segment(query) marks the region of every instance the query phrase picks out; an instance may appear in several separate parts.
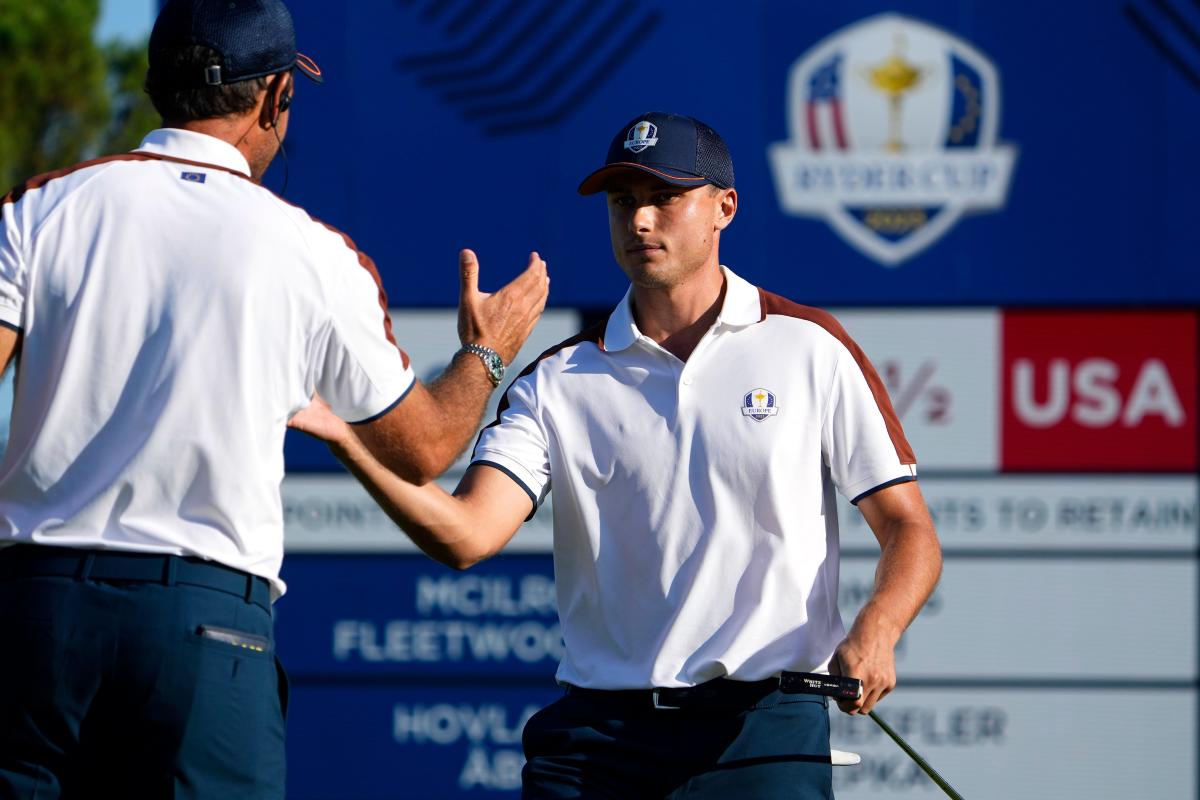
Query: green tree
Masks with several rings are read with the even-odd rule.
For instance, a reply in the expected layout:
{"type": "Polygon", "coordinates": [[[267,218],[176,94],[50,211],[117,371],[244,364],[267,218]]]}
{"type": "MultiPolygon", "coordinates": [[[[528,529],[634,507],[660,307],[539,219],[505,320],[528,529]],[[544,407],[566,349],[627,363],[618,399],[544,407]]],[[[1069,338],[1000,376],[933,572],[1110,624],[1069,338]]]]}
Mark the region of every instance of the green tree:
{"type": "Polygon", "coordinates": [[[62,167],[102,153],[126,150],[136,145],[144,131],[156,125],[157,118],[141,88],[145,73],[145,46],[114,43],[100,46],[92,38],[99,14],[99,0],[0,0],[0,102],[0,181],[1,191],[29,176],[62,167]]]}
{"type": "Polygon", "coordinates": [[[161,126],[161,119],[143,88],[148,67],[147,42],[143,41],[136,43],[113,42],[104,46],[103,51],[109,82],[110,111],[108,123],[95,149],[98,154],[128,151],[138,146],[147,131],[161,126]]]}

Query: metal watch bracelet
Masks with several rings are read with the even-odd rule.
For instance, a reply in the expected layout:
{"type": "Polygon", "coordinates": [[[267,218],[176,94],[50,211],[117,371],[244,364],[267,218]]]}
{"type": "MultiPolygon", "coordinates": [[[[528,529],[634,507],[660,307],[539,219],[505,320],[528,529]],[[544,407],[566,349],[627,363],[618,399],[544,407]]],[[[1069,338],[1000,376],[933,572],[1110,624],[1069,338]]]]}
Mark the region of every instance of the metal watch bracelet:
{"type": "Polygon", "coordinates": [[[494,387],[498,387],[503,379],[506,369],[505,365],[498,352],[491,348],[481,345],[469,343],[462,345],[459,352],[465,352],[475,355],[482,361],[487,375],[494,387]]]}

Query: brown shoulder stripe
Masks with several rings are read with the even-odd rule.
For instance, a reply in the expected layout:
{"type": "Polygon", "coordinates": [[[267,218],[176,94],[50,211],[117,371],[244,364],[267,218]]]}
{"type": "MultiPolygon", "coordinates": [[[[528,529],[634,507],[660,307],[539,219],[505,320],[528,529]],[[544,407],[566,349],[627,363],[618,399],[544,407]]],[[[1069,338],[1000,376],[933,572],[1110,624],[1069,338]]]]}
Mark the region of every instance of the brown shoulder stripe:
{"type": "Polygon", "coordinates": [[[109,162],[151,160],[155,157],[144,153],[124,153],[101,157],[49,172],[32,177],[14,187],[0,199],[0,204],[15,203],[27,192],[41,188],[51,181],[71,174],[78,171],[109,162]]]}
{"type": "Polygon", "coordinates": [[[477,447],[483,431],[500,423],[503,413],[509,408],[508,393],[517,380],[530,374],[537,368],[541,361],[568,347],[587,342],[593,342],[603,351],[603,334],[607,324],[606,320],[598,323],[563,341],[556,344],[542,353],[524,368],[513,380],[499,402],[495,420],[484,427],[476,441],[475,447],[477,447]]]}
{"type": "Polygon", "coordinates": [[[316,222],[341,238],[349,249],[355,253],[361,266],[371,275],[377,287],[379,304],[383,313],[383,326],[385,336],[390,343],[396,346],[402,357],[403,366],[407,369],[410,363],[407,353],[398,345],[394,336],[390,316],[387,296],[378,270],[372,259],[357,248],[356,244],[346,233],[311,215],[306,209],[284,198],[243,173],[223,167],[166,156],[152,156],[165,160],[222,170],[251,182],[269,192],[278,200],[303,212],[316,222]]]}
{"type": "Polygon", "coordinates": [[[845,346],[853,356],[870,388],[876,403],[884,419],[886,427],[901,463],[907,465],[916,464],[915,454],[906,438],[899,420],[893,408],[885,386],[864,352],[849,335],[833,315],[819,309],[798,304],[759,288],[763,319],[770,314],[782,315],[809,321],[821,327],[845,346]]]}
{"type": "Polygon", "coordinates": [[[406,352],[397,344],[393,331],[386,292],[383,286],[381,277],[376,266],[371,258],[357,248],[353,240],[344,232],[317,218],[301,206],[283,197],[242,173],[222,167],[163,156],[161,159],[221,169],[254,183],[272,194],[276,199],[305,213],[315,222],[342,238],[347,247],[355,253],[361,266],[371,275],[378,289],[378,300],[383,313],[383,324],[385,336],[390,343],[396,346],[401,355],[404,367],[408,368],[410,361],[406,352]]]}
{"type": "Polygon", "coordinates": [[[383,324],[385,336],[400,352],[405,369],[409,366],[409,358],[407,354],[397,343],[393,333],[392,324],[388,310],[388,301],[381,277],[373,260],[359,249],[348,235],[338,229],[312,216],[314,221],[320,224],[333,233],[341,237],[347,247],[356,254],[360,265],[371,275],[377,287],[378,302],[383,313],[383,324]]]}
{"type": "MultiPolygon", "coordinates": [[[[393,334],[386,293],[383,287],[381,277],[372,259],[358,249],[352,239],[343,232],[309,214],[310,218],[342,238],[345,243],[357,256],[359,263],[372,277],[378,289],[378,298],[383,314],[383,324],[385,336],[400,352],[404,367],[408,368],[410,362],[407,353],[398,346],[393,334]]],[[[163,155],[138,153],[134,155],[143,156],[147,158],[214,169],[226,172],[255,184],[266,190],[279,200],[308,214],[306,210],[264,187],[257,181],[241,172],[221,166],[163,155]]]]}
{"type": "MultiPolygon", "coordinates": [[[[26,192],[40,188],[55,179],[69,175],[77,171],[108,162],[123,161],[165,161],[223,171],[261,186],[250,177],[236,170],[217,165],[153,153],[132,152],[102,157],[36,176],[15,187],[0,199],[0,204],[17,202],[26,192]]],[[[359,263],[373,278],[378,288],[378,296],[383,315],[384,332],[387,339],[400,351],[404,367],[409,368],[409,357],[397,344],[393,334],[386,296],[379,273],[373,261],[358,249],[352,240],[343,232],[314,217],[315,221],[341,237],[348,247],[357,254],[359,263]]]]}

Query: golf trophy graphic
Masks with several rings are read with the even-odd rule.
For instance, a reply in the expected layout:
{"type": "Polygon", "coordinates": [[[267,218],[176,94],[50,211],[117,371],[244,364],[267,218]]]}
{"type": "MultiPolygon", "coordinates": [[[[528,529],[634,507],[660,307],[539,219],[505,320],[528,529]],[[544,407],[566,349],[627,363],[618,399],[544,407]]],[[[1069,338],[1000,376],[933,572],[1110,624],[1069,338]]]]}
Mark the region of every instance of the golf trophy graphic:
{"type": "Polygon", "coordinates": [[[895,38],[896,48],[892,55],[881,63],[870,69],[867,74],[872,86],[887,96],[889,107],[889,136],[884,146],[885,151],[892,153],[901,153],[905,148],[902,138],[902,110],[904,95],[914,89],[921,81],[923,71],[902,56],[906,46],[904,34],[897,31],[895,38]]]}

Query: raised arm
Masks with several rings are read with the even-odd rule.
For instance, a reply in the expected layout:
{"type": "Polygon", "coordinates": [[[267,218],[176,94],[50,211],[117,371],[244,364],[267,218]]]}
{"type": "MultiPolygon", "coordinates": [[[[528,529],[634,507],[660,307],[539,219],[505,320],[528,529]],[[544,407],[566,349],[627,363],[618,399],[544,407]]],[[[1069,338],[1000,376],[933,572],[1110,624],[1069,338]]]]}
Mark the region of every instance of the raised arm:
{"type": "MultiPolygon", "coordinates": [[[[401,402],[380,418],[355,426],[356,437],[381,464],[413,484],[424,484],[444,472],[463,451],[479,428],[480,421],[494,387],[481,360],[476,355],[460,352],[438,378],[425,385],[418,382],[401,402]]],[[[482,345],[496,350],[508,366],[534,328],[547,300],[549,282],[545,261],[532,252],[526,271],[496,293],[481,293],[478,287],[479,264],[473,251],[463,250],[460,255],[461,284],[458,331],[461,343],[482,345]]]]}
{"type": "Polygon", "coordinates": [[[865,714],[896,685],[894,648],[932,592],[940,576],[942,561],[940,547],[932,521],[916,482],[907,482],[885,488],[860,500],[858,505],[881,547],[872,596],[857,616],[849,633],[836,650],[829,670],[834,673],[858,678],[863,681],[863,695],[857,702],[839,702],[842,711],[865,714]]]}
{"type": "Polygon", "coordinates": [[[293,417],[290,426],[324,440],[388,515],[429,557],[457,569],[464,569],[496,553],[511,539],[530,511],[530,499],[526,492],[505,474],[489,466],[475,465],[470,467],[452,496],[433,482],[418,486],[401,479],[376,460],[348,425],[335,416],[320,398],[315,397],[311,406],[293,417]]]}

